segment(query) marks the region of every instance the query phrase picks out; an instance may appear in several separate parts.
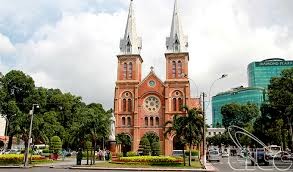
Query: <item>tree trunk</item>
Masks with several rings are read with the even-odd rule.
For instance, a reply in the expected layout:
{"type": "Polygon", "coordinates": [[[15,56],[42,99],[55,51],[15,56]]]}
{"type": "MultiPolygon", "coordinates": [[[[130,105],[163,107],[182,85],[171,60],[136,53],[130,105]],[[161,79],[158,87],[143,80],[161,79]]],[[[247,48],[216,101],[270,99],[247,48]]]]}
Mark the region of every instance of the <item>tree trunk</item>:
{"type": "Polygon", "coordinates": [[[9,136],[8,146],[7,149],[11,149],[13,141],[13,135],[11,136],[9,136]]]}
{"type": "Polygon", "coordinates": [[[192,143],[190,143],[189,146],[189,166],[191,166],[191,153],[192,143]]]}
{"type": "Polygon", "coordinates": [[[182,148],[183,154],[183,158],[184,166],[186,166],[185,157],[185,152],[184,151],[185,147],[184,144],[182,148]]]}
{"type": "Polygon", "coordinates": [[[87,165],[89,165],[89,158],[88,149],[86,150],[87,152],[87,165]]]}
{"type": "Polygon", "coordinates": [[[289,129],[290,134],[291,138],[291,151],[293,154],[293,137],[292,124],[291,117],[288,117],[289,129]]]}
{"type": "Polygon", "coordinates": [[[29,148],[28,150],[27,148],[28,141],[23,142],[25,143],[25,147],[24,158],[23,162],[25,163],[27,157],[29,153],[29,148]],[[28,151],[27,153],[27,149],[28,151]]]}
{"type": "Polygon", "coordinates": [[[90,163],[92,166],[93,162],[93,148],[91,148],[91,156],[90,163]]]}
{"type": "Polygon", "coordinates": [[[95,164],[95,159],[96,145],[96,140],[94,140],[94,149],[93,160],[93,164],[95,164]]]}

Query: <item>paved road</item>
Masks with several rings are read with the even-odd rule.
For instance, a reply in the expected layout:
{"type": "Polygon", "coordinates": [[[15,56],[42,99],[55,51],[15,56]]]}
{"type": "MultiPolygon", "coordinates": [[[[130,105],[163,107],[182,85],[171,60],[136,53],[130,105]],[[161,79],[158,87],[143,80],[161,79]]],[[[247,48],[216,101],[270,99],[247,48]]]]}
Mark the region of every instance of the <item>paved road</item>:
{"type": "Polygon", "coordinates": [[[251,164],[250,160],[246,160],[242,158],[236,157],[231,157],[227,158],[223,158],[220,162],[212,162],[213,166],[217,168],[220,172],[236,172],[234,171],[241,172],[245,172],[249,171],[256,172],[262,172],[266,171],[271,172],[285,171],[289,171],[292,172],[293,170],[293,165],[291,165],[292,161],[288,162],[274,161],[274,163],[271,159],[269,166],[259,165],[261,166],[251,166],[251,164]]]}
{"type": "MultiPolygon", "coordinates": [[[[120,171],[116,171],[112,170],[114,171],[104,170],[76,170],[64,169],[48,168],[42,167],[44,168],[39,168],[23,169],[0,169],[0,172],[91,172],[95,171],[100,172],[122,172],[120,171]]],[[[134,170],[133,172],[135,172],[134,170]]]]}

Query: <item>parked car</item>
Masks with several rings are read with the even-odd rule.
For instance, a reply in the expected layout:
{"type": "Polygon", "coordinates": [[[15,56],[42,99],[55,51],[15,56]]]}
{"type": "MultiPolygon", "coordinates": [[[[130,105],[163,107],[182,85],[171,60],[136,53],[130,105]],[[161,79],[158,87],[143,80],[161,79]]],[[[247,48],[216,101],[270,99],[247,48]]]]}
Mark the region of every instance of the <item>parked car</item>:
{"type": "Polygon", "coordinates": [[[223,159],[225,157],[229,157],[229,154],[228,153],[224,151],[222,154],[223,159]]]}
{"type": "MultiPolygon", "coordinates": [[[[183,156],[183,151],[181,150],[173,150],[172,155],[175,156],[183,156]]],[[[184,152],[186,152],[185,150],[184,152]]]]}
{"type": "Polygon", "coordinates": [[[7,152],[6,150],[4,154],[19,154],[22,152],[20,150],[16,149],[8,149],[7,152]]]}
{"type": "Polygon", "coordinates": [[[208,153],[207,160],[210,161],[218,161],[219,163],[220,159],[220,154],[218,150],[210,150],[208,153]]]}
{"type": "Polygon", "coordinates": [[[261,148],[256,148],[258,149],[252,149],[251,152],[251,165],[254,166],[255,164],[259,164],[258,165],[262,163],[266,164],[264,165],[269,165],[269,157],[266,152],[265,149],[261,148]]]}
{"type": "Polygon", "coordinates": [[[283,151],[282,153],[281,151],[281,158],[279,159],[284,160],[292,160],[293,159],[292,155],[288,152],[283,151]]]}

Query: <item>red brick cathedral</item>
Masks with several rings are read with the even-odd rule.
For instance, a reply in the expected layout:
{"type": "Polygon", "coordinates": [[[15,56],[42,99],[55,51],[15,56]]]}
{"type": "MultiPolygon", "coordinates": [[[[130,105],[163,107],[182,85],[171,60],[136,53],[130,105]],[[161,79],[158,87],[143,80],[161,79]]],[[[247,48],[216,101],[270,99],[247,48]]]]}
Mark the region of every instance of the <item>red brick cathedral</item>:
{"type": "Polygon", "coordinates": [[[126,133],[130,138],[132,143],[130,151],[138,151],[140,141],[143,136],[149,132],[158,136],[161,148],[161,152],[166,155],[171,155],[173,149],[177,149],[175,140],[173,136],[164,137],[164,123],[171,120],[174,114],[179,114],[186,115],[182,109],[182,105],[188,105],[189,108],[200,107],[199,99],[190,97],[190,87],[189,80],[184,76],[188,75],[188,70],[189,54],[187,50],[188,44],[187,36],[183,35],[181,24],[177,7],[177,1],[175,0],[170,36],[166,38],[166,51],[165,55],[166,63],[166,80],[164,81],[157,77],[152,67],[147,77],[143,78],[141,74],[143,59],[140,55],[142,48],[142,40],[137,34],[132,0],[131,0],[129,10],[128,18],[124,36],[120,41],[120,54],[117,55],[118,59],[117,81],[116,82],[114,104],[114,112],[116,120],[116,135],[120,133],[126,133]]]}

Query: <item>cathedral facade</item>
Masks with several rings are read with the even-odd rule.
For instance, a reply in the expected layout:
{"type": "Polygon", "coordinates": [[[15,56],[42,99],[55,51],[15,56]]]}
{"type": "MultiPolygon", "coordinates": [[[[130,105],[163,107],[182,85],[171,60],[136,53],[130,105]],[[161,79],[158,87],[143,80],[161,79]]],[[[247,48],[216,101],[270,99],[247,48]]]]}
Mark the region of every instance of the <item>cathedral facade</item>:
{"type": "Polygon", "coordinates": [[[172,120],[174,114],[186,115],[181,106],[186,105],[190,108],[199,107],[200,103],[199,98],[190,98],[190,86],[188,78],[188,70],[189,54],[187,50],[188,46],[188,41],[187,36],[183,35],[180,18],[177,7],[177,0],[175,0],[170,36],[166,38],[166,51],[165,55],[166,63],[166,77],[164,81],[157,77],[152,67],[147,77],[142,78],[142,72],[143,57],[139,56],[142,49],[142,39],[136,34],[136,25],[133,7],[133,1],[131,0],[124,37],[120,41],[120,53],[117,57],[118,61],[117,79],[115,88],[114,107],[114,113],[116,121],[115,128],[116,134],[123,133],[130,137],[132,144],[130,150],[137,152],[141,138],[149,133],[156,135],[159,139],[162,154],[167,155],[171,155],[173,149],[176,149],[176,142],[173,136],[164,137],[165,126],[164,125],[167,121],[172,120]]]}

